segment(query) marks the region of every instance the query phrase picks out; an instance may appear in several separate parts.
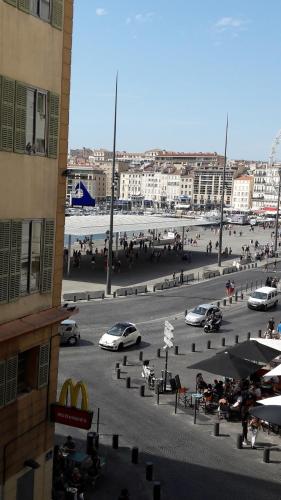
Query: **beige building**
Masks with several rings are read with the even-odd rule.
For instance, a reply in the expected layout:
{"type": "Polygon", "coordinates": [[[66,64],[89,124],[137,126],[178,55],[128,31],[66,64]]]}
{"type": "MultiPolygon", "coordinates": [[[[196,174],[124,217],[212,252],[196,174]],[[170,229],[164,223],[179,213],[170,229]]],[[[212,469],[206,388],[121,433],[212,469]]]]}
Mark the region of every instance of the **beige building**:
{"type": "MultiPolygon", "coordinates": [[[[100,163],[98,165],[98,170],[100,170],[105,174],[106,182],[106,192],[105,196],[110,198],[111,194],[112,178],[112,161],[108,162],[100,163]]],[[[115,197],[118,198],[120,197],[120,176],[121,172],[125,172],[129,169],[125,163],[116,161],[115,166],[115,170],[116,174],[115,179],[115,197]]]]}
{"type": "Polygon", "coordinates": [[[252,202],[254,183],[254,177],[250,175],[243,175],[238,177],[233,180],[232,203],[232,208],[236,210],[246,211],[252,209],[252,202]]]}
{"type": "Polygon", "coordinates": [[[68,173],[67,180],[66,194],[70,203],[73,196],[77,196],[76,189],[78,185],[78,192],[79,190],[79,183],[82,182],[88,191],[91,196],[98,202],[105,199],[106,195],[106,174],[99,169],[89,165],[82,166],[76,165],[68,165],[67,172],[68,173]]]}
{"type": "Polygon", "coordinates": [[[142,197],[147,200],[151,200],[158,203],[171,202],[176,200],[181,195],[181,176],[176,173],[169,174],[160,172],[132,170],[121,173],[120,180],[120,198],[129,200],[135,197],[142,197]]]}
{"type": "Polygon", "coordinates": [[[73,0],[0,0],[0,164],[2,168],[2,186],[0,203],[0,498],[6,500],[51,500],[54,425],[49,418],[50,404],[56,400],[59,347],[58,324],[70,314],[61,307],[61,286],[63,267],[65,180],[63,173],[67,160],[69,98],[73,7],[73,0]]]}
{"type": "Polygon", "coordinates": [[[91,155],[89,155],[89,160],[95,162],[104,162],[109,160],[113,158],[113,152],[105,149],[98,149],[93,151],[91,155]]]}

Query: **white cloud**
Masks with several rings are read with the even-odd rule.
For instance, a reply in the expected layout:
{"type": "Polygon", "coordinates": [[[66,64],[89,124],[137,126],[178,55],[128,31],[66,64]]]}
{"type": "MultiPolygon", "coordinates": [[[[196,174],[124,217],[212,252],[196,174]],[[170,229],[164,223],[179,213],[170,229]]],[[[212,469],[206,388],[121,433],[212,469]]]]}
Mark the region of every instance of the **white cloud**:
{"type": "Polygon", "coordinates": [[[154,12],[149,12],[145,13],[139,13],[135,15],[135,21],[139,23],[144,23],[152,20],[153,16],[155,15],[154,12]]]}
{"type": "Polygon", "coordinates": [[[103,8],[97,8],[96,11],[96,15],[99,16],[103,16],[107,15],[107,11],[103,8]]]}
{"type": "Polygon", "coordinates": [[[223,17],[217,21],[215,25],[218,28],[238,28],[245,24],[245,21],[242,20],[237,18],[229,17],[223,17]]]}

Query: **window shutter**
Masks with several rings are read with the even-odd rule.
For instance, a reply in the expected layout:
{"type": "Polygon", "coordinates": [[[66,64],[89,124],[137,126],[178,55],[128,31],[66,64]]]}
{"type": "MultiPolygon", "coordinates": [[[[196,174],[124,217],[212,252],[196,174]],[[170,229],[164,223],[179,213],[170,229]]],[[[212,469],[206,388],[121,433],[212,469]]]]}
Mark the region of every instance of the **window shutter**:
{"type": "Polygon", "coordinates": [[[4,0],[5,2],[11,5],[16,7],[17,5],[17,0],[4,0]]]}
{"type": "Polygon", "coordinates": [[[11,227],[11,221],[0,221],[0,303],[8,302],[8,296],[9,274],[9,263],[10,249],[11,227]]]}
{"type": "Polygon", "coordinates": [[[41,285],[40,289],[41,293],[47,293],[51,291],[52,287],[53,258],[55,225],[54,220],[45,220],[44,223],[43,246],[42,247],[42,264],[41,281],[41,285]]]}
{"type": "Polygon", "coordinates": [[[52,158],[57,158],[58,148],[59,121],[60,103],[60,99],[59,95],[50,92],[48,95],[48,114],[49,118],[48,123],[48,156],[52,158]]]}
{"type": "Polygon", "coordinates": [[[49,365],[50,351],[50,347],[49,342],[48,344],[42,345],[40,346],[39,351],[38,373],[38,387],[39,389],[44,387],[48,384],[49,374],[49,365]]]}
{"type": "Polygon", "coordinates": [[[4,406],[5,404],[5,389],[6,373],[5,375],[6,367],[6,362],[3,360],[1,360],[0,363],[0,408],[4,406]]]}
{"type": "Polygon", "coordinates": [[[27,92],[27,87],[23,84],[19,82],[16,82],[15,103],[15,130],[14,147],[14,151],[18,153],[26,153],[26,114],[27,92]]]}
{"type": "Polygon", "coordinates": [[[22,233],[22,221],[13,220],[11,223],[11,243],[10,252],[9,287],[9,301],[12,301],[18,298],[20,294],[20,284],[21,262],[21,255],[22,233]]]}
{"type": "Polygon", "coordinates": [[[18,0],[18,8],[23,11],[29,13],[30,11],[30,0],[18,0]]]}
{"type": "Polygon", "coordinates": [[[14,113],[15,91],[15,81],[2,76],[2,86],[1,105],[0,107],[1,111],[1,115],[0,144],[0,149],[8,151],[13,151],[13,141],[14,119],[14,113]]]}
{"type": "Polygon", "coordinates": [[[5,404],[11,403],[12,402],[16,400],[17,396],[17,383],[18,361],[18,357],[17,355],[8,359],[6,363],[6,381],[5,400],[5,404]]]}
{"type": "Polygon", "coordinates": [[[54,28],[62,29],[63,23],[63,0],[53,0],[52,5],[52,11],[51,20],[52,26],[56,27],[54,28]]]}

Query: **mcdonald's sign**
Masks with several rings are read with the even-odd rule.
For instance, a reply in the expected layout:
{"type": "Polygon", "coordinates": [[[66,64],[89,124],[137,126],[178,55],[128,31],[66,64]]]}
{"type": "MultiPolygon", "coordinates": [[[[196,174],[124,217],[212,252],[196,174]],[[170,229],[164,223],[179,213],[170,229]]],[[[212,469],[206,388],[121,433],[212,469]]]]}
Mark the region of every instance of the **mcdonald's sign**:
{"type": "Polygon", "coordinates": [[[80,381],[76,383],[71,379],[66,379],[61,389],[59,400],[57,403],[51,405],[51,421],[78,428],[90,430],[92,424],[93,412],[89,410],[88,390],[84,382],[80,381]],[[79,396],[81,393],[81,399],[80,408],[77,407],[79,403],[79,396]]]}

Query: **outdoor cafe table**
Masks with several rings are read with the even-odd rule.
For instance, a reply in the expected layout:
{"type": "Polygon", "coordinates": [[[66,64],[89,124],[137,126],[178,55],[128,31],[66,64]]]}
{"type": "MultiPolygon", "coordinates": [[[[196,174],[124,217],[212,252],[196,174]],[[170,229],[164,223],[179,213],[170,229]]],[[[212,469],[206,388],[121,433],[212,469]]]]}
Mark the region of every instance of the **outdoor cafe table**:
{"type": "Polygon", "coordinates": [[[194,401],[201,400],[203,398],[203,394],[199,393],[191,393],[189,394],[190,396],[191,407],[193,404],[193,399],[194,401]]]}
{"type": "Polygon", "coordinates": [[[78,451],[73,451],[68,454],[66,458],[67,458],[67,461],[71,462],[76,465],[80,465],[86,460],[89,458],[88,455],[82,452],[78,451]]]}

